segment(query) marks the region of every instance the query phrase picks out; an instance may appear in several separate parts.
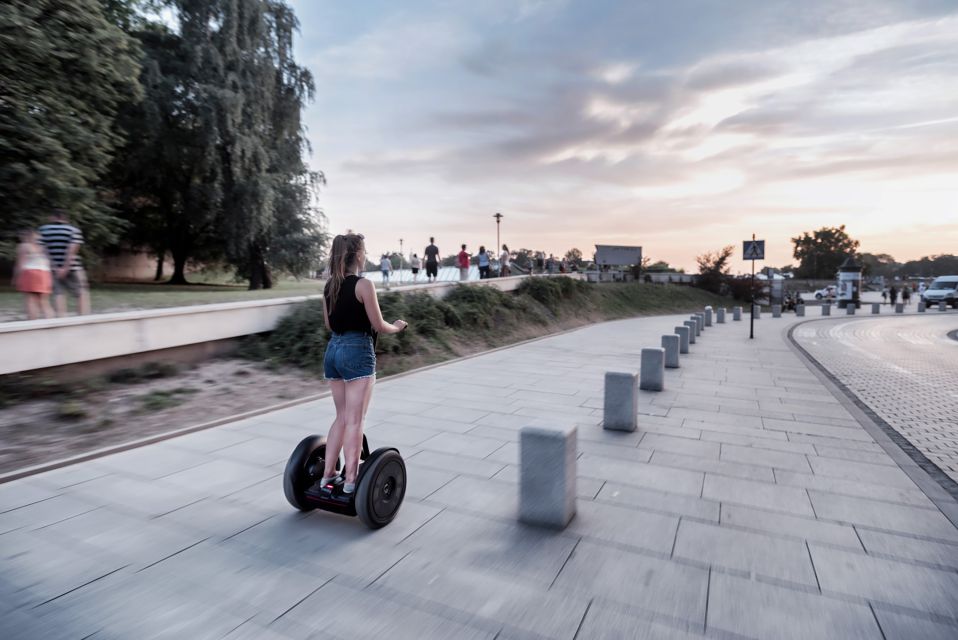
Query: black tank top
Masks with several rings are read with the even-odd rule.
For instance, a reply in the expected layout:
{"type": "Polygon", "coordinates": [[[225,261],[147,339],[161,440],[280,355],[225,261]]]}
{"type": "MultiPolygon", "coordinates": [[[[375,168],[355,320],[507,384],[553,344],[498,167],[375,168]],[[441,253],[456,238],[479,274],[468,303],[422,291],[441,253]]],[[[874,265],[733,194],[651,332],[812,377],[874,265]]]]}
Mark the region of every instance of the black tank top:
{"type": "MultiPolygon", "coordinates": [[[[336,304],[328,313],[330,325],[333,331],[337,333],[342,333],[350,331],[358,331],[373,335],[373,331],[364,306],[356,297],[356,286],[360,278],[355,275],[348,275],[342,282],[336,304]]],[[[329,283],[326,284],[324,294],[328,310],[330,308],[329,283]]]]}

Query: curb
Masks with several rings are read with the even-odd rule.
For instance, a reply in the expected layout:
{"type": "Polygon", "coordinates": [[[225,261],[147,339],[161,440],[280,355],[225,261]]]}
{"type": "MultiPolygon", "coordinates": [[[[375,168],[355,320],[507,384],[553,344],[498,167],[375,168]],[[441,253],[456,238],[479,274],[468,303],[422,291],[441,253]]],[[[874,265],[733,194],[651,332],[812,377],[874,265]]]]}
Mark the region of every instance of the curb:
{"type": "MultiPolygon", "coordinates": [[[[862,401],[846,386],[798,343],[793,334],[797,327],[814,322],[844,320],[848,318],[817,318],[796,323],[783,330],[786,343],[806,364],[832,394],[886,452],[954,526],[958,529],[958,484],[931,461],[917,448],[862,401]]],[[[863,316],[856,319],[879,320],[896,316],[863,316]]]]}

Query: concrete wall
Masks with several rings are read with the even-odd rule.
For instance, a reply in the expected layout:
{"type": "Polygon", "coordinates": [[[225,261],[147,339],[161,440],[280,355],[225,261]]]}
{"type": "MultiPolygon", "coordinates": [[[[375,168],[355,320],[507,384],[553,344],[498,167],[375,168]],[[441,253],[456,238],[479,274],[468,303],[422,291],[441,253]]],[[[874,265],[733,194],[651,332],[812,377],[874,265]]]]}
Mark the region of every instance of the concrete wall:
{"type": "MultiPolygon", "coordinates": [[[[0,375],[177,348],[269,331],[296,305],[316,296],[300,296],[283,298],[114,313],[58,319],[12,322],[0,324],[0,375]]],[[[438,298],[444,298],[461,283],[438,283],[429,285],[408,285],[391,289],[400,292],[425,291],[438,298]]],[[[492,286],[504,291],[514,291],[528,275],[506,278],[467,282],[466,286],[492,286]]]]}

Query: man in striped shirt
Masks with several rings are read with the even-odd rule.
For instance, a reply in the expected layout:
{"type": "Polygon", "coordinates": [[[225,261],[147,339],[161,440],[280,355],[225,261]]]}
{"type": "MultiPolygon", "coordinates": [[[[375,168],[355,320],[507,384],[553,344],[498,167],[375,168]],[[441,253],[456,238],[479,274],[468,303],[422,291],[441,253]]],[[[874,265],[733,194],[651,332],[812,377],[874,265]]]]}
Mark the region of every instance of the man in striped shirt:
{"type": "Polygon", "coordinates": [[[45,247],[50,260],[53,273],[53,293],[55,309],[59,317],[67,316],[67,302],[64,294],[68,293],[77,299],[78,314],[90,314],[90,304],[88,284],[79,253],[83,240],[82,232],[76,227],[68,223],[66,212],[61,209],[55,209],[49,223],[39,228],[42,243],[45,247]]]}

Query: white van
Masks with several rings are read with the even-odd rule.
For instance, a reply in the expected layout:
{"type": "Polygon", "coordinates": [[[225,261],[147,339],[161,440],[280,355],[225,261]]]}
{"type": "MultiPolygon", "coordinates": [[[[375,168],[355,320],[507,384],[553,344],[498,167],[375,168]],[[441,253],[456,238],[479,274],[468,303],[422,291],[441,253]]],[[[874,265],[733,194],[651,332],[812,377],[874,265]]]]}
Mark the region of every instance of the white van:
{"type": "Polygon", "coordinates": [[[958,275],[953,275],[949,276],[943,276],[936,278],[922,294],[922,301],[928,306],[937,306],[939,302],[943,301],[955,308],[958,308],[958,275]]]}

